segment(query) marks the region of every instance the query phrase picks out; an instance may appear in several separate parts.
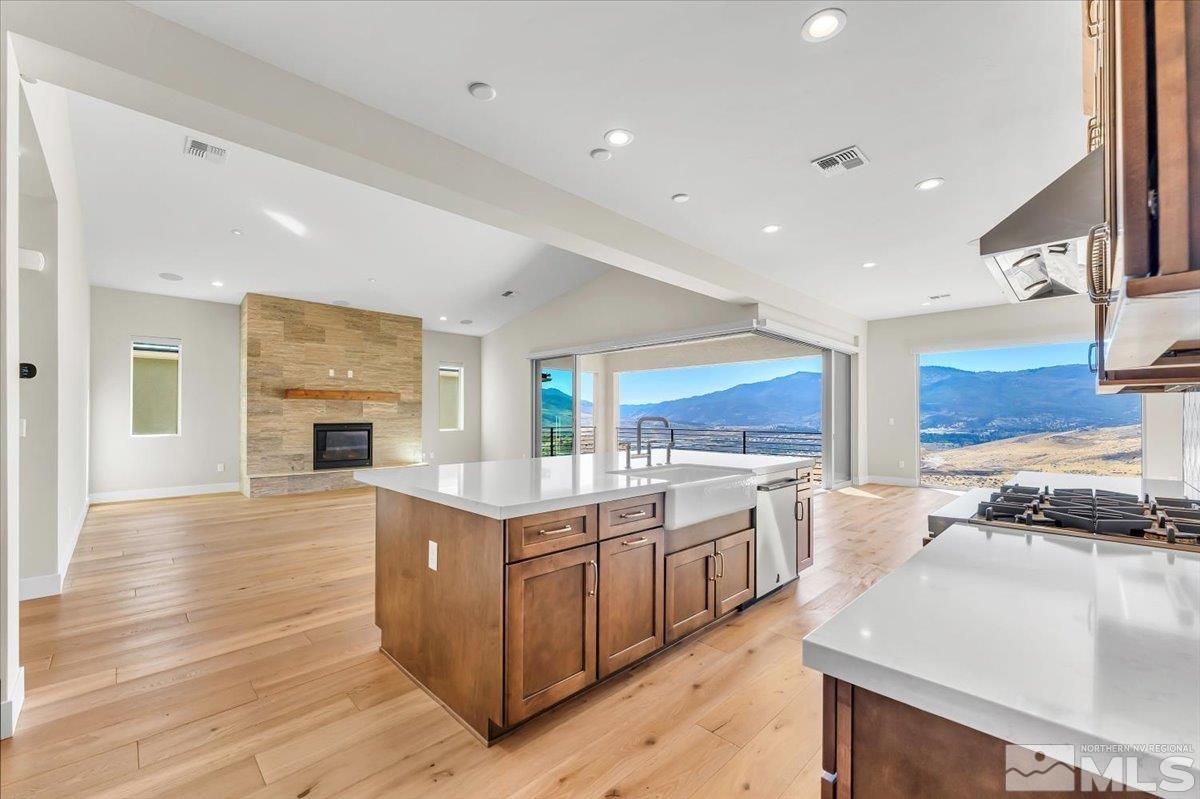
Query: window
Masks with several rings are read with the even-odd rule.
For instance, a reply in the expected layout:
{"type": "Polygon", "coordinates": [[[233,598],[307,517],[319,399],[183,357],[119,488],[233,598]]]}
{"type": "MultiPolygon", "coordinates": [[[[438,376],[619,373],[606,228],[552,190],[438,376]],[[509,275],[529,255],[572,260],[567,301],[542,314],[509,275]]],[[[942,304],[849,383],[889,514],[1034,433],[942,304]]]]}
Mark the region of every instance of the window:
{"type": "Polygon", "coordinates": [[[920,357],[920,453],[922,482],[929,485],[955,487],[995,486],[1011,481],[1017,471],[1030,471],[1139,476],[1141,472],[1141,403],[1138,395],[1096,395],[1095,378],[1088,366],[1088,342],[926,354],[920,357]]]}
{"type": "Polygon", "coordinates": [[[131,431],[134,436],[178,435],[180,431],[180,416],[181,346],[177,340],[133,340],[131,350],[131,431]]]}
{"type": "Polygon", "coordinates": [[[464,429],[464,408],[463,367],[458,366],[440,365],[438,371],[439,413],[439,431],[460,431],[464,429]]]}

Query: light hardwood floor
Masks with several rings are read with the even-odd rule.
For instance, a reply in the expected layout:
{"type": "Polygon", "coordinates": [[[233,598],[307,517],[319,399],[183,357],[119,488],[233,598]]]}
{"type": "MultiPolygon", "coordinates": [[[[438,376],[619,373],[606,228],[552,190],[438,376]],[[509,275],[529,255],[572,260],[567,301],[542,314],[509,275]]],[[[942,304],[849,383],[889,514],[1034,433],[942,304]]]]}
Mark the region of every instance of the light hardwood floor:
{"type": "Polygon", "coordinates": [[[62,596],[23,602],[19,618],[28,697],[15,737],[0,744],[0,791],[5,798],[70,796],[343,797],[817,797],[819,790],[820,675],[801,666],[801,637],[919,549],[927,512],[950,499],[943,491],[870,485],[815,497],[815,564],[794,584],[715,629],[699,635],[534,721],[487,750],[381,656],[373,620],[373,496],[368,490],[254,499],[225,495],[95,506],[88,515],[62,596]]]}

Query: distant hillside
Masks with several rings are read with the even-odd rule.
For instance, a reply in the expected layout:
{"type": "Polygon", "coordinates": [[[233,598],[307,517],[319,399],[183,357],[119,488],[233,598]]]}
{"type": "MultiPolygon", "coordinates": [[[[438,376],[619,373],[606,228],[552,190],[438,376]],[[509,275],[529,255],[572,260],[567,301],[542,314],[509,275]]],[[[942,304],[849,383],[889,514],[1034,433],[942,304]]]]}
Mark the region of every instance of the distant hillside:
{"type": "MultiPolygon", "coordinates": [[[[573,408],[572,397],[558,389],[551,388],[543,390],[542,397],[541,418],[543,427],[562,425],[570,426],[570,417],[573,408]]],[[[580,404],[581,426],[592,426],[592,403],[581,400],[580,404]]]]}
{"type": "Polygon", "coordinates": [[[1084,363],[1006,372],[972,372],[948,367],[928,366],[921,368],[920,417],[923,443],[961,446],[1026,434],[1136,424],[1140,421],[1140,399],[1136,396],[1096,395],[1095,378],[1084,363]]]}
{"type": "Polygon", "coordinates": [[[819,430],[821,419],[821,374],[801,371],[773,379],[739,385],[716,392],[655,403],[621,406],[621,426],[633,426],[641,416],[665,416],[677,427],[739,427],[761,429],[819,430]]]}
{"type": "Polygon", "coordinates": [[[1138,424],[1114,427],[1028,435],[948,450],[922,450],[921,480],[932,485],[962,487],[1003,484],[1012,480],[1016,470],[1022,470],[1109,475],[1141,475],[1141,434],[1138,424]]]}

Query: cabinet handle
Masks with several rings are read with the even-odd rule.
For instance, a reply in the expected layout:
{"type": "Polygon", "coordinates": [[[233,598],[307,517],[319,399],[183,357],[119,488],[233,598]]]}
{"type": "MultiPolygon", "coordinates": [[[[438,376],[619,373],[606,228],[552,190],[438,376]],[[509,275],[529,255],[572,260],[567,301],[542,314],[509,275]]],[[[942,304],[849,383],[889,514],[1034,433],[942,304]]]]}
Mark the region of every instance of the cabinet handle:
{"type": "Polygon", "coordinates": [[[713,554],[707,554],[705,557],[706,561],[706,565],[711,563],[711,568],[707,568],[708,573],[714,575],[708,577],[708,580],[715,582],[716,580],[716,556],[713,554]]]}
{"type": "Polygon", "coordinates": [[[573,530],[572,525],[568,524],[559,528],[547,530],[545,529],[539,530],[538,535],[554,535],[568,533],[573,530]]]}
{"type": "Polygon", "coordinates": [[[797,510],[796,517],[797,521],[804,521],[804,501],[797,501],[796,506],[797,510]]]}
{"type": "Polygon", "coordinates": [[[620,519],[635,519],[645,517],[648,513],[644,510],[638,510],[638,511],[620,514],[620,519]]]}
{"type": "Polygon", "coordinates": [[[633,546],[641,544],[646,542],[649,540],[644,536],[636,539],[626,540],[621,542],[621,546],[633,546]]]}
{"type": "Polygon", "coordinates": [[[587,565],[590,565],[592,574],[592,580],[591,587],[587,592],[587,596],[594,596],[596,593],[596,589],[598,581],[598,568],[595,560],[589,560],[587,565]]]}
{"type": "Polygon", "coordinates": [[[717,568],[716,579],[723,579],[723,552],[717,552],[715,556],[715,561],[717,568]]]}

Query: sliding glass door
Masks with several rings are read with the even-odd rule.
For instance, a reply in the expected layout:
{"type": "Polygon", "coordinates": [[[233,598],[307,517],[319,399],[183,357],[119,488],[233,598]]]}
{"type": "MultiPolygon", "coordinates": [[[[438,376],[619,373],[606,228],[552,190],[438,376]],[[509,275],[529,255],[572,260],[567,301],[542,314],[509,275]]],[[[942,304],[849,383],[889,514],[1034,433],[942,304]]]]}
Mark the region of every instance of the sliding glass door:
{"type": "Polygon", "coordinates": [[[575,454],[578,437],[579,401],[578,371],[575,356],[563,356],[555,358],[534,361],[534,439],[533,448],[535,456],[550,456],[575,454]]]}

